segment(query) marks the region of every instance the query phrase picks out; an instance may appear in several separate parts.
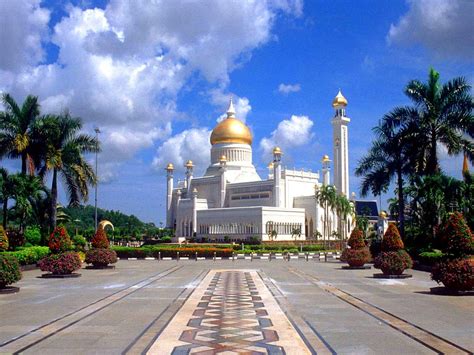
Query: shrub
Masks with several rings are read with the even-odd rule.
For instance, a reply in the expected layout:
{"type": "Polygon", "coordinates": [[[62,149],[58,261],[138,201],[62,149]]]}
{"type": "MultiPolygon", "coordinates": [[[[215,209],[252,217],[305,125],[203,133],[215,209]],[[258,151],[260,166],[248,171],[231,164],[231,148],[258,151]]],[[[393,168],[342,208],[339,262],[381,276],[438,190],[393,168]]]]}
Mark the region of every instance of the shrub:
{"type": "Polygon", "coordinates": [[[17,259],[13,256],[2,253],[0,256],[0,288],[4,288],[6,286],[16,282],[21,279],[21,274],[19,264],[17,259]]]}
{"type": "Polygon", "coordinates": [[[471,254],[472,250],[473,236],[462,214],[458,212],[453,212],[449,217],[445,224],[438,229],[439,238],[442,244],[444,253],[451,258],[460,258],[465,257],[471,254]]]}
{"type": "Polygon", "coordinates": [[[53,254],[59,253],[71,250],[72,246],[72,243],[66,229],[62,226],[57,226],[51,234],[48,242],[49,248],[53,254]]]}
{"type": "Polygon", "coordinates": [[[429,251],[423,252],[419,254],[418,259],[419,260],[421,264],[431,266],[435,265],[438,262],[442,261],[444,255],[441,251],[437,250],[432,250],[434,251],[429,251]]]}
{"type": "Polygon", "coordinates": [[[76,251],[84,251],[85,249],[86,243],[86,239],[82,236],[78,235],[74,235],[72,239],[73,244],[76,251]]]}
{"type": "Polygon", "coordinates": [[[399,233],[398,228],[393,224],[389,224],[388,228],[383,237],[381,249],[386,252],[391,251],[396,251],[404,248],[404,245],[399,233]]]}
{"type": "Polygon", "coordinates": [[[365,248],[356,249],[348,248],[344,250],[341,256],[341,259],[349,264],[350,267],[361,267],[370,260],[370,254],[369,249],[365,247],[365,248]]]}
{"type": "Polygon", "coordinates": [[[14,250],[18,247],[22,247],[25,243],[25,239],[23,233],[17,230],[8,230],[7,233],[9,244],[9,249],[14,250]]]}
{"type": "Polygon", "coordinates": [[[348,241],[348,245],[353,249],[361,249],[366,247],[364,240],[362,231],[358,228],[357,227],[353,229],[353,230],[348,241]]]}
{"type": "Polygon", "coordinates": [[[153,246],[138,248],[114,246],[111,249],[116,251],[118,257],[123,258],[138,258],[153,257],[158,258],[159,254],[162,257],[176,257],[178,251],[181,258],[182,257],[194,257],[197,251],[199,257],[213,257],[215,252],[217,257],[228,257],[232,256],[233,250],[230,248],[198,247],[190,246],[192,247],[153,246]]]}
{"type": "Polygon", "coordinates": [[[376,259],[375,257],[374,267],[382,270],[383,274],[388,275],[401,275],[405,269],[411,268],[413,265],[412,259],[406,251],[402,249],[395,251],[382,251],[376,259]]]}
{"type": "Polygon", "coordinates": [[[27,226],[25,230],[24,236],[25,236],[26,241],[32,245],[39,245],[41,242],[41,231],[39,227],[37,226],[27,226]]]}
{"type": "Polygon", "coordinates": [[[99,228],[92,239],[91,243],[93,248],[102,248],[104,249],[109,248],[109,242],[105,231],[103,228],[99,228]]]}
{"type": "Polygon", "coordinates": [[[48,247],[40,246],[32,246],[34,247],[23,248],[19,248],[21,249],[11,252],[7,252],[5,253],[16,257],[21,266],[22,265],[36,264],[40,260],[50,254],[50,251],[48,247]]]}
{"type": "Polygon", "coordinates": [[[160,242],[163,243],[170,243],[172,240],[170,236],[165,236],[161,238],[160,237],[160,242]]]}
{"type": "Polygon", "coordinates": [[[472,263],[467,259],[451,259],[437,264],[433,268],[431,278],[438,283],[443,283],[446,288],[456,291],[468,291],[474,289],[474,272],[472,263]]]}
{"type": "Polygon", "coordinates": [[[103,267],[117,262],[117,254],[114,250],[102,248],[95,248],[86,252],[85,263],[92,264],[96,267],[103,267]]]}
{"type": "Polygon", "coordinates": [[[60,254],[53,254],[40,260],[39,265],[41,270],[50,272],[57,275],[71,274],[73,272],[81,268],[81,261],[79,256],[77,252],[65,252],[60,254]]]}
{"type": "Polygon", "coordinates": [[[0,226],[0,252],[8,250],[9,247],[9,243],[7,235],[3,227],[4,226],[0,226]]]}

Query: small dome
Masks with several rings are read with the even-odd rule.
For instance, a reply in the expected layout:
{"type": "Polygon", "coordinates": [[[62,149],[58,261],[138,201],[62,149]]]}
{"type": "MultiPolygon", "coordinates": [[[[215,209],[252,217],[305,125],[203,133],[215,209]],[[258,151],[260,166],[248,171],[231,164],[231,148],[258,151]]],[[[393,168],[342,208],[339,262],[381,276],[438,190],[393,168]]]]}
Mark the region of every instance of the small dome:
{"type": "Polygon", "coordinates": [[[268,166],[268,170],[269,168],[270,170],[274,168],[274,163],[272,162],[270,162],[268,166]]]}
{"type": "Polygon", "coordinates": [[[386,218],[387,216],[386,212],[382,210],[379,215],[381,218],[386,218]]]}
{"type": "Polygon", "coordinates": [[[324,155],[322,159],[322,162],[330,162],[329,156],[328,155],[324,155]]]}
{"type": "Polygon", "coordinates": [[[281,148],[277,146],[277,148],[276,146],[273,150],[273,152],[274,156],[276,154],[281,155],[282,153],[281,148]]]}
{"type": "Polygon", "coordinates": [[[190,160],[188,160],[185,165],[186,168],[192,168],[194,166],[192,161],[190,160]]]}
{"type": "Polygon", "coordinates": [[[219,159],[220,162],[227,162],[227,159],[225,155],[222,155],[219,159]]]}
{"type": "Polygon", "coordinates": [[[333,108],[334,107],[339,106],[347,106],[348,102],[346,98],[342,95],[341,91],[339,90],[338,94],[337,94],[332,103],[333,108]]]}
{"type": "Polygon", "coordinates": [[[166,168],[165,170],[174,170],[174,165],[171,163],[169,163],[166,168]]]}

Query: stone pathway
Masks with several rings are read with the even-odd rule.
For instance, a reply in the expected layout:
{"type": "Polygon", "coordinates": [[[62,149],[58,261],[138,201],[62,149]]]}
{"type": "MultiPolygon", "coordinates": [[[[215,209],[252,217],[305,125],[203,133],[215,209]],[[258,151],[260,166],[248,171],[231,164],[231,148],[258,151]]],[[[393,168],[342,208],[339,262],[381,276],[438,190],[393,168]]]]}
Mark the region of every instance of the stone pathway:
{"type": "Polygon", "coordinates": [[[212,270],[197,288],[149,350],[148,354],[204,354],[208,355],[215,354],[310,354],[309,350],[256,272],[252,270],[212,270]]]}

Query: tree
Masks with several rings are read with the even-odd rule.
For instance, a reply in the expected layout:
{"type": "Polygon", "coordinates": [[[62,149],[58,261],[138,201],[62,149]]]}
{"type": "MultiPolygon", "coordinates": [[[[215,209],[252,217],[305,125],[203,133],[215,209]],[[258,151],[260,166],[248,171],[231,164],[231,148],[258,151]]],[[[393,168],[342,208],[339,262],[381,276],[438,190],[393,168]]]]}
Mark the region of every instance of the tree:
{"type": "Polygon", "coordinates": [[[28,169],[31,175],[34,173],[34,158],[32,146],[33,137],[32,136],[32,128],[40,113],[40,107],[37,97],[30,95],[26,98],[21,107],[18,105],[10,94],[4,94],[2,98],[3,104],[5,108],[5,112],[0,112],[0,157],[6,156],[10,158],[21,158],[21,173],[26,174],[28,169]]]}
{"type": "Polygon", "coordinates": [[[336,202],[336,188],[332,185],[324,185],[317,189],[315,194],[316,200],[323,208],[324,212],[323,225],[323,243],[326,248],[326,237],[329,238],[331,232],[330,231],[331,226],[329,224],[329,213],[334,211],[335,206],[336,202]]]}
{"type": "Polygon", "coordinates": [[[84,158],[83,154],[96,152],[100,149],[98,143],[94,137],[84,134],[79,134],[82,124],[80,119],[71,117],[69,113],[66,112],[60,115],[49,115],[42,118],[37,124],[36,128],[38,135],[45,143],[41,152],[42,162],[40,169],[40,176],[44,177],[48,171],[52,171],[52,177],[50,209],[50,223],[51,227],[56,226],[57,214],[57,202],[58,192],[57,188],[58,180],[58,175],[62,176],[69,199],[69,205],[77,205],[81,201],[87,201],[89,192],[88,185],[95,185],[97,179],[92,167],[84,158]]]}
{"type": "Polygon", "coordinates": [[[416,113],[408,108],[396,108],[384,116],[381,122],[373,130],[376,135],[376,140],[372,142],[372,145],[367,155],[360,160],[355,172],[357,176],[363,176],[361,188],[361,195],[366,196],[370,190],[375,195],[379,195],[383,192],[386,192],[392,180],[396,179],[398,197],[399,225],[402,236],[404,236],[405,215],[404,176],[410,175],[413,170],[410,160],[414,143],[412,131],[414,130],[411,118],[416,113]]]}
{"type": "Polygon", "coordinates": [[[341,194],[342,195],[336,195],[335,202],[335,209],[337,214],[338,222],[338,234],[344,241],[347,237],[348,232],[347,229],[348,217],[354,215],[354,208],[353,204],[349,201],[345,195],[341,194]]]}
{"type": "Polygon", "coordinates": [[[301,229],[299,228],[293,228],[291,232],[292,238],[296,240],[300,238],[301,236],[301,229]]]}
{"type": "Polygon", "coordinates": [[[14,176],[9,174],[7,170],[3,168],[0,168],[0,199],[2,203],[2,209],[3,221],[2,225],[5,230],[7,228],[8,216],[8,201],[14,196],[15,186],[15,181],[14,176]]]}
{"type": "Polygon", "coordinates": [[[456,155],[464,152],[472,163],[474,160],[474,145],[472,141],[474,134],[474,117],[472,113],[474,105],[470,92],[471,87],[464,78],[460,77],[455,78],[442,85],[440,83],[440,74],[431,67],[426,84],[414,79],[406,85],[405,94],[414,102],[416,115],[412,115],[413,110],[408,110],[410,118],[413,122],[414,133],[417,141],[415,156],[415,161],[418,173],[431,175],[440,172],[438,153],[439,144],[445,146],[449,155],[456,155]]]}

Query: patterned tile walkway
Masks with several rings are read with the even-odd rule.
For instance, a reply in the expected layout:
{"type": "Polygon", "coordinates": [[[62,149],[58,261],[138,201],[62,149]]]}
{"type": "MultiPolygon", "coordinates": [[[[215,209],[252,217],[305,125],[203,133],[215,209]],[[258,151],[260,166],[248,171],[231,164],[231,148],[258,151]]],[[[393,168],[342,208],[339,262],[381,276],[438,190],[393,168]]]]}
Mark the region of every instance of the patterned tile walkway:
{"type": "Polygon", "coordinates": [[[164,330],[149,350],[148,354],[200,354],[204,355],[219,354],[295,354],[302,355],[311,353],[258,275],[255,270],[212,270],[208,274],[164,330]]]}

